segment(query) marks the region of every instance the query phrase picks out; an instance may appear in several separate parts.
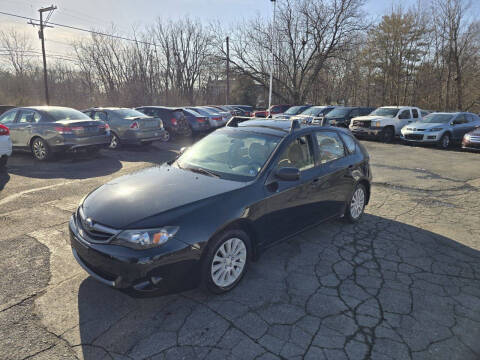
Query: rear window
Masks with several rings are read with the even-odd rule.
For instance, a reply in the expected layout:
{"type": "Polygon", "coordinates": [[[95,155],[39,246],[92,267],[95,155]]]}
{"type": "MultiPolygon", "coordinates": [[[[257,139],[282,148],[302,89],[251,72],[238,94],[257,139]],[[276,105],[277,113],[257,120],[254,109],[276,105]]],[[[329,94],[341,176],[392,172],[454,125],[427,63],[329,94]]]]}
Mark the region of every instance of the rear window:
{"type": "Polygon", "coordinates": [[[41,121],[45,121],[74,120],[92,120],[87,115],[77,110],[65,108],[66,109],[52,109],[44,110],[49,116],[51,118],[45,118],[47,119],[41,121]]]}
{"type": "Polygon", "coordinates": [[[113,111],[113,112],[123,118],[136,117],[145,117],[145,114],[133,109],[117,109],[113,111]]]}

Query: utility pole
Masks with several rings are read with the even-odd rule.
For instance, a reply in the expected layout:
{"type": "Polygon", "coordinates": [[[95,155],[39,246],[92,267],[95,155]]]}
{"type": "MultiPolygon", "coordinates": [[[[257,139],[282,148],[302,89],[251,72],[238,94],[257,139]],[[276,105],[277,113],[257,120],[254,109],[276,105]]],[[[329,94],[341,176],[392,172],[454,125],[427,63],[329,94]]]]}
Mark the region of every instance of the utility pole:
{"type": "Polygon", "coordinates": [[[271,43],[272,51],[272,57],[270,71],[269,97],[268,108],[270,108],[272,104],[272,96],[273,76],[274,61],[275,53],[275,39],[274,41],[275,33],[276,9],[276,0],[269,0],[274,3],[273,4],[273,14],[272,31],[272,35],[271,33],[272,39],[272,45],[271,43]]]}
{"type": "Polygon", "coordinates": [[[229,61],[230,63],[229,48],[229,38],[227,35],[226,40],[226,105],[230,104],[229,103],[230,83],[230,66],[229,61]]]}
{"type": "Polygon", "coordinates": [[[47,75],[47,68],[45,48],[44,37],[44,29],[45,25],[43,19],[43,13],[46,12],[50,12],[45,22],[46,23],[50,17],[52,13],[57,7],[52,5],[52,6],[44,8],[42,8],[38,10],[40,14],[40,24],[39,37],[41,40],[42,53],[43,59],[44,79],[45,93],[45,97],[46,105],[49,105],[48,78],[47,75]]]}

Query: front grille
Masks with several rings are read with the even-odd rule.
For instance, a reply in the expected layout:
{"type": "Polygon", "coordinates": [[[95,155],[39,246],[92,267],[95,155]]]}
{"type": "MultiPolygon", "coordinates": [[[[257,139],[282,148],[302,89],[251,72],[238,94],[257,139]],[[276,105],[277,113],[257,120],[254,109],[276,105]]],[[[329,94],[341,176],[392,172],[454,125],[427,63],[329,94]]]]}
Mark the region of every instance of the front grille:
{"type": "Polygon", "coordinates": [[[371,124],[371,121],[364,121],[357,120],[353,121],[353,126],[360,127],[370,128],[371,124]]]}
{"type": "Polygon", "coordinates": [[[470,141],[473,142],[480,142],[480,136],[470,136],[470,141]]]}
{"type": "Polygon", "coordinates": [[[411,140],[423,140],[424,135],[422,134],[407,134],[406,136],[405,134],[405,138],[411,140]]]}
{"type": "Polygon", "coordinates": [[[86,235],[90,241],[104,243],[109,241],[112,236],[116,235],[119,231],[107,227],[100,224],[96,223],[92,220],[92,225],[88,224],[86,219],[81,208],[77,212],[77,225],[83,234],[81,235],[86,235]]]}

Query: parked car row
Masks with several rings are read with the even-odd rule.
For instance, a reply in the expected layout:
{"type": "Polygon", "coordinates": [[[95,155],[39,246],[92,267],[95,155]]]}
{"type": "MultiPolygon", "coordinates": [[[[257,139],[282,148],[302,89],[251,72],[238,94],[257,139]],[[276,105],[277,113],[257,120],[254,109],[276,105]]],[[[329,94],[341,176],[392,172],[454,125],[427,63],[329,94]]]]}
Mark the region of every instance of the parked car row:
{"type": "Polygon", "coordinates": [[[5,165],[12,149],[30,151],[37,160],[48,160],[56,153],[61,152],[82,150],[93,153],[104,147],[116,149],[125,144],[148,145],[157,140],[168,141],[174,136],[190,136],[194,133],[205,132],[225,125],[232,116],[250,116],[253,111],[252,107],[245,105],[232,105],[216,106],[181,107],[143,106],[135,109],[116,107],[94,107],[80,111],[71,108],[50,106],[13,107],[9,106],[1,106],[0,110],[5,112],[0,116],[0,165],[5,165]]]}
{"type": "Polygon", "coordinates": [[[409,106],[387,106],[376,108],[352,106],[335,106],[327,105],[323,106],[301,105],[294,106],[288,105],[273,105],[268,110],[255,112],[253,117],[267,117],[282,120],[298,120],[302,123],[316,125],[318,124],[349,128],[356,137],[374,139],[386,142],[392,142],[396,137],[406,143],[413,144],[417,143],[436,144],[441,148],[445,149],[454,144],[461,144],[464,149],[476,150],[480,149],[480,117],[474,113],[464,112],[447,113],[443,112],[433,112],[409,106]]]}

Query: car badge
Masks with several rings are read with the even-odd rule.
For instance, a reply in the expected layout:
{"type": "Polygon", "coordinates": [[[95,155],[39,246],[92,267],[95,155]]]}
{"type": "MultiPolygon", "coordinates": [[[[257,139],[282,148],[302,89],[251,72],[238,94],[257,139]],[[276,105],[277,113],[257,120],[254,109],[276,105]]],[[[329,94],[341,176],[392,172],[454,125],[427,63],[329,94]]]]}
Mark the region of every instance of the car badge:
{"type": "Polygon", "coordinates": [[[85,218],[84,224],[87,229],[92,229],[94,225],[93,220],[91,218],[87,218],[86,220],[85,218]]]}

